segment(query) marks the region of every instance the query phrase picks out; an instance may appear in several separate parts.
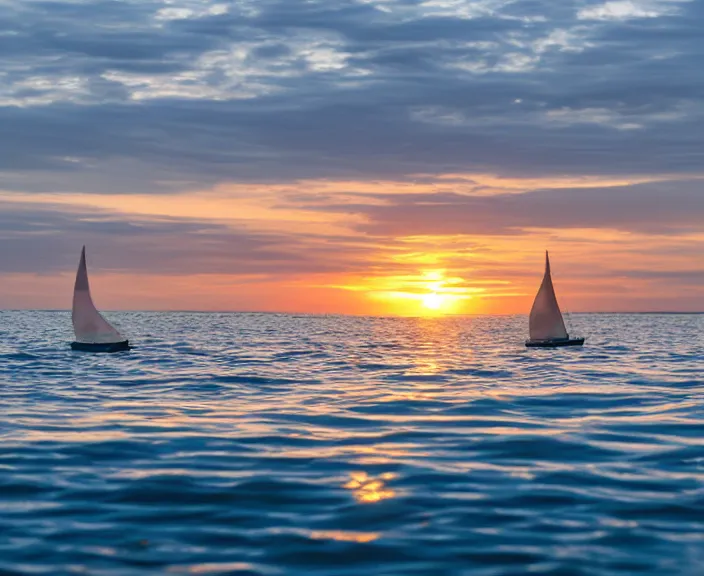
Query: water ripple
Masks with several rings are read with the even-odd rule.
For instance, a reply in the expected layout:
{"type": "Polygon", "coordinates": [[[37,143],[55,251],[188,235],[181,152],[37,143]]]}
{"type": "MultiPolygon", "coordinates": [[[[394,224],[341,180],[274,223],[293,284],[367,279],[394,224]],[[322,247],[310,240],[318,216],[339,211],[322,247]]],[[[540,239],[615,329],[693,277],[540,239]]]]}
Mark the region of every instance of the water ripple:
{"type": "Polygon", "coordinates": [[[9,574],[227,574],[267,576],[405,576],[628,575],[696,576],[704,573],[704,388],[701,376],[704,356],[704,317],[693,315],[573,315],[588,340],[584,349],[529,350],[524,347],[525,317],[417,319],[322,317],[267,314],[123,313],[108,315],[128,332],[138,348],[108,357],[75,353],[68,350],[70,319],[66,312],[0,312],[0,575],[9,574]]]}

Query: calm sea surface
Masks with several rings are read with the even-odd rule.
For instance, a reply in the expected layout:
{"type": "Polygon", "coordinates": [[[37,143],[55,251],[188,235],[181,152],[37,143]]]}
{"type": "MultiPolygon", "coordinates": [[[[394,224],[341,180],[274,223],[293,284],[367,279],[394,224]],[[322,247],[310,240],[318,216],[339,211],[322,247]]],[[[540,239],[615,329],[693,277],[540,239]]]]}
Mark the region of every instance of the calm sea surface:
{"type": "Polygon", "coordinates": [[[306,576],[391,576],[626,575],[701,576],[704,572],[704,315],[576,315],[572,323],[588,340],[584,349],[526,350],[526,317],[395,319],[254,314],[106,313],[134,340],[135,351],[102,357],[70,351],[70,315],[65,312],[0,312],[0,574],[114,575],[211,574],[306,576]]]}

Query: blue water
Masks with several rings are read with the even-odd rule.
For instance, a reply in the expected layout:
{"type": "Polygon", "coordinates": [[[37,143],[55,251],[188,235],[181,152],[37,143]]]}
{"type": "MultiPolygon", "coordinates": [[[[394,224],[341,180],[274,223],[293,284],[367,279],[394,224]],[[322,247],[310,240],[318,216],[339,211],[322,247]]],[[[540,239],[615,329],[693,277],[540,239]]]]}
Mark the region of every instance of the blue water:
{"type": "Polygon", "coordinates": [[[66,312],[0,312],[0,574],[115,575],[210,574],[316,576],[668,575],[701,576],[704,569],[704,315],[579,315],[572,321],[588,339],[584,349],[526,350],[526,317],[387,319],[255,314],[109,313],[138,346],[133,352],[104,356],[70,352],[70,317],[66,312]]]}

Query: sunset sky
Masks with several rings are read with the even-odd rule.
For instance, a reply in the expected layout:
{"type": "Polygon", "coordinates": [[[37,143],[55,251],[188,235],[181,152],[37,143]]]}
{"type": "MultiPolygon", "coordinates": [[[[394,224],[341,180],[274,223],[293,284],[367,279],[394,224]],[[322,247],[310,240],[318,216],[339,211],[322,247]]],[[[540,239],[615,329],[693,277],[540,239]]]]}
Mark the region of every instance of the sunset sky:
{"type": "Polygon", "coordinates": [[[101,309],[243,310],[365,314],[527,313],[541,279],[545,248],[549,249],[558,300],[569,311],[704,311],[704,2],[681,0],[233,0],[0,0],[0,308],[68,308],[81,247],[85,243],[94,300],[101,309]]]}

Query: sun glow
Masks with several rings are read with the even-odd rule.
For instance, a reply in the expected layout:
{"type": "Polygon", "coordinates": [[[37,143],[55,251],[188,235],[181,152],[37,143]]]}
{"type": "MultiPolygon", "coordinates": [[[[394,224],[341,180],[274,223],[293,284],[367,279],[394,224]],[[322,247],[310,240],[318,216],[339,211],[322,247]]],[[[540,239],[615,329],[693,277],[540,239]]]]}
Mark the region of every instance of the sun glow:
{"type": "MultiPolygon", "coordinates": [[[[448,276],[443,268],[433,270],[425,270],[415,274],[369,278],[338,287],[348,290],[365,292],[370,299],[385,302],[388,313],[406,316],[427,316],[467,312],[469,302],[476,295],[485,292],[485,288],[469,286],[467,281],[459,277],[448,276]]],[[[472,305],[473,312],[477,306],[472,305]]]]}
{"type": "Polygon", "coordinates": [[[428,309],[433,310],[439,310],[442,306],[446,298],[442,295],[433,292],[422,296],[422,301],[423,305],[428,309]]]}
{"type": "Polygon", "coordinates": [[[424,272],[418,282],[418,292],[411,292],[407,295],[419,302],[421,315],[453,313],[460,311],[461,305],[472,298],[471,293],[481,290],[467,287],[464,279],[447,277],[444,270],[432,270],[424,272]]]}

